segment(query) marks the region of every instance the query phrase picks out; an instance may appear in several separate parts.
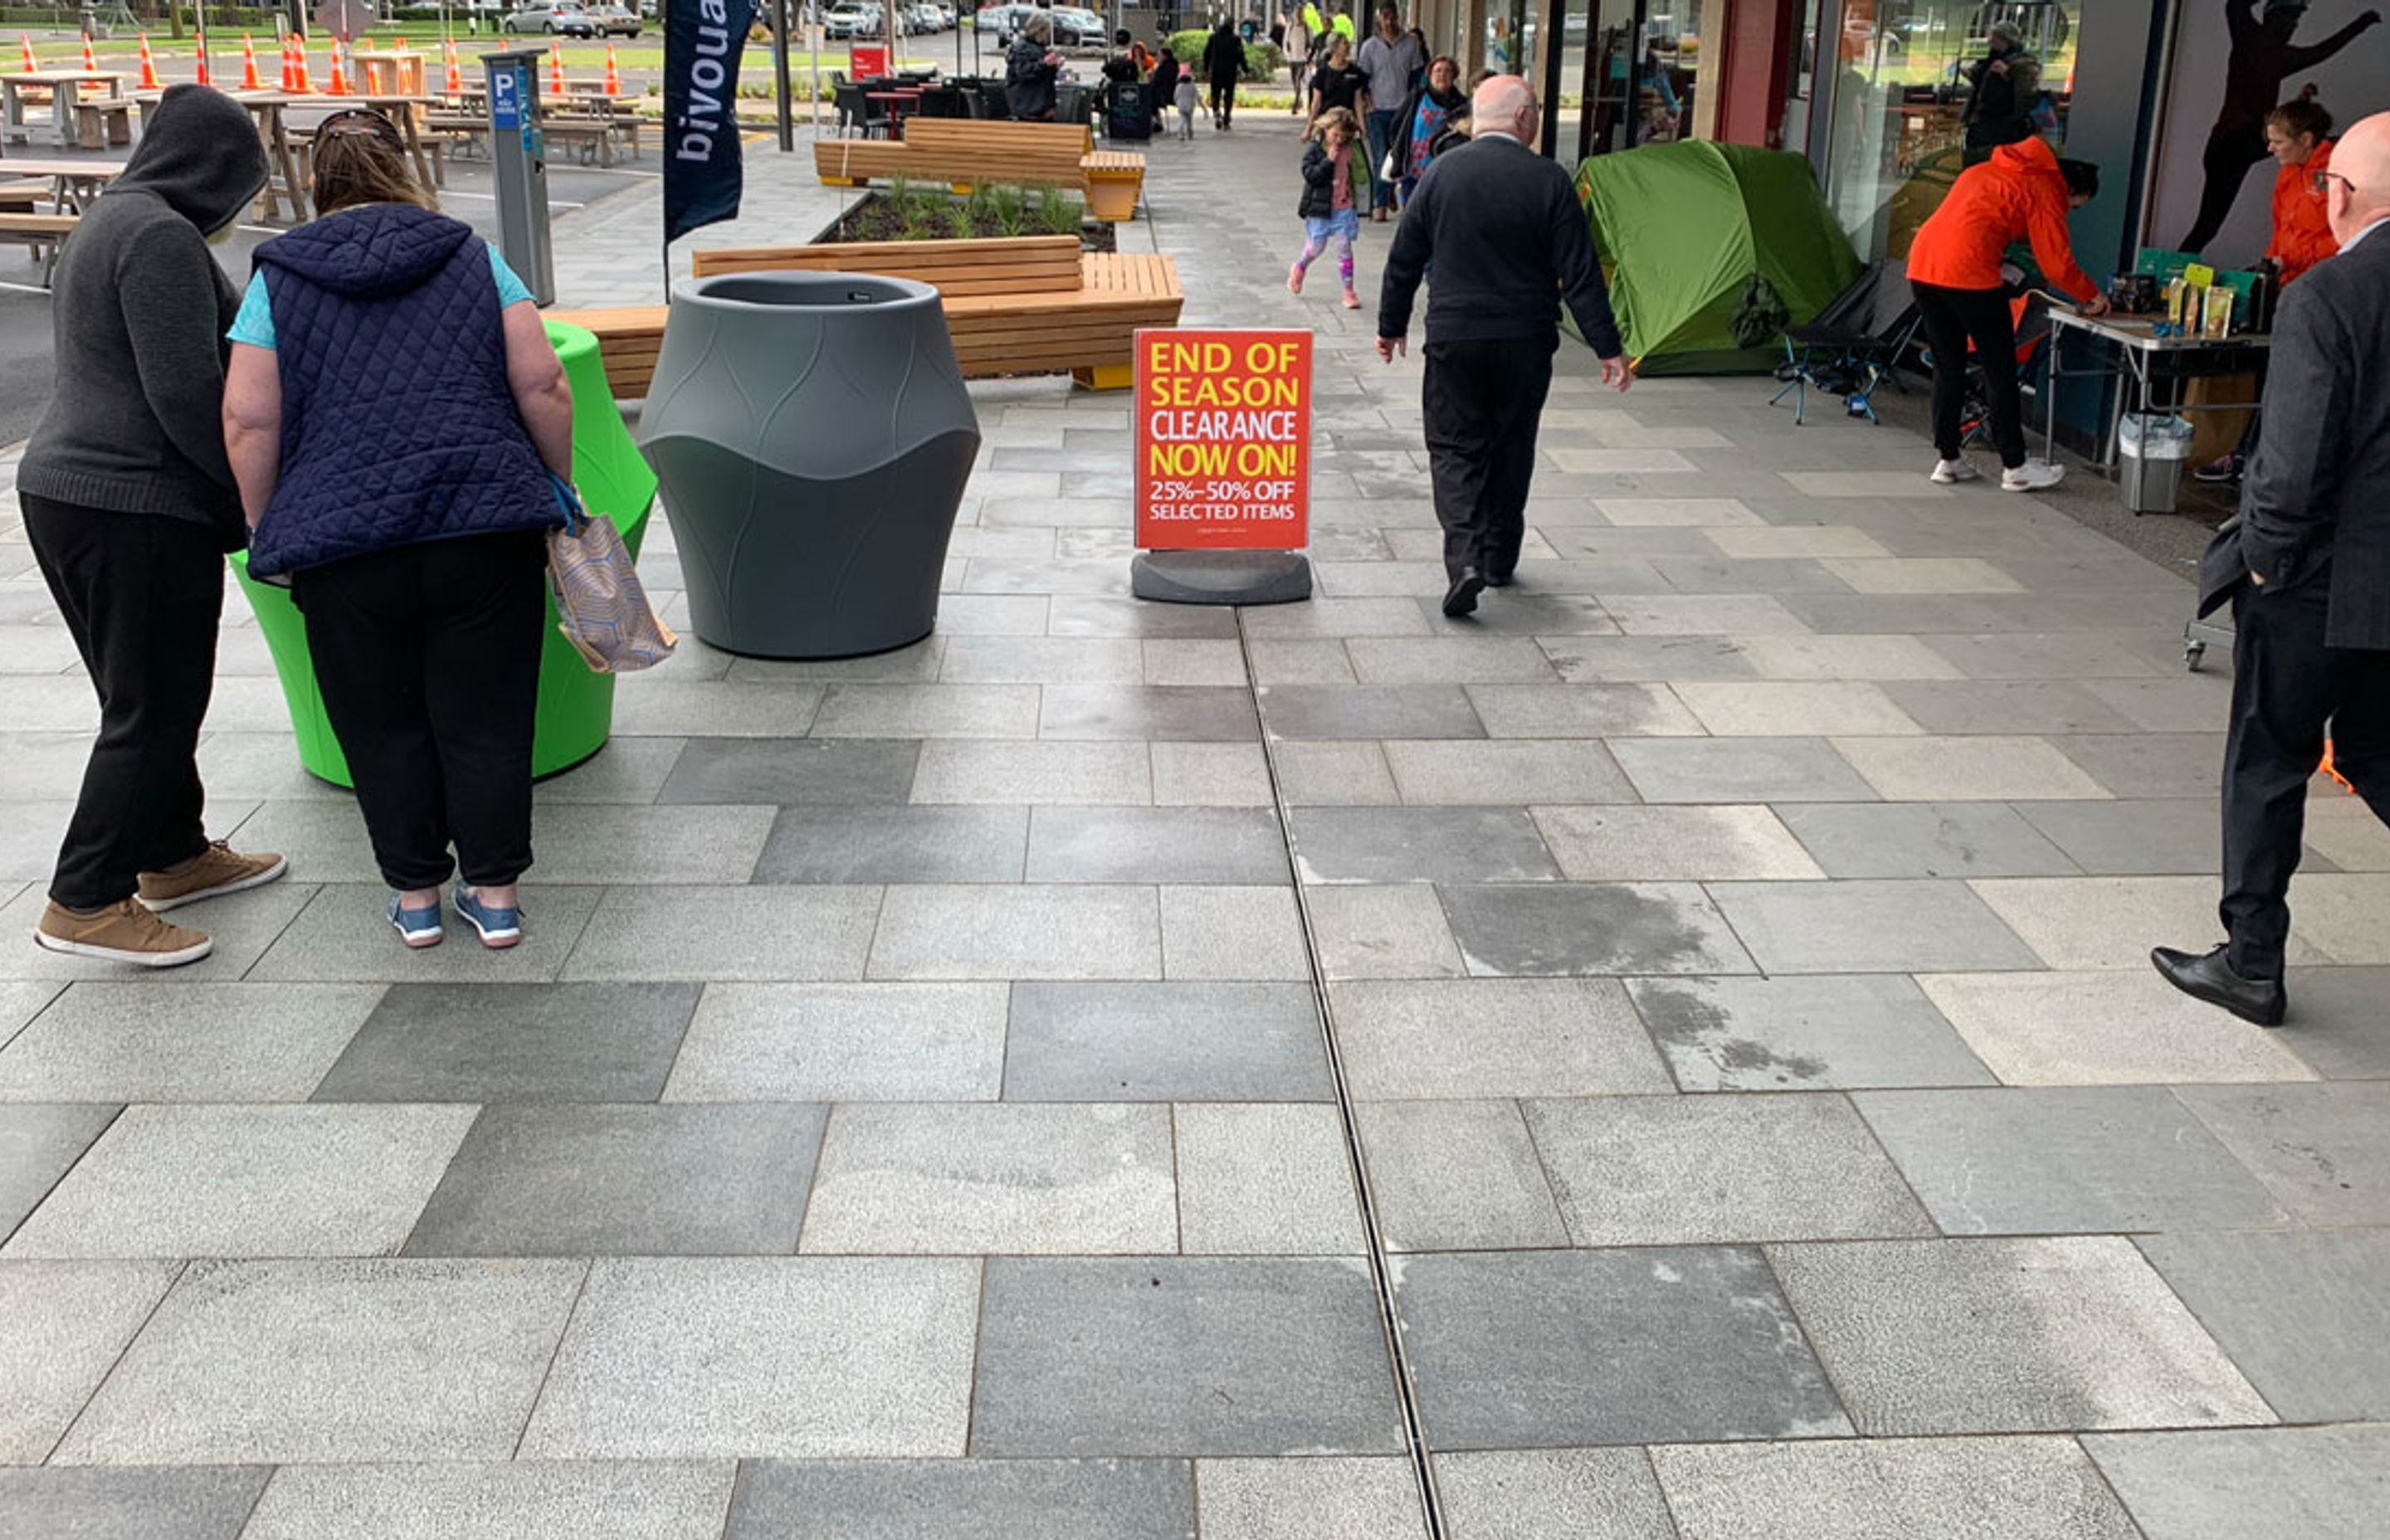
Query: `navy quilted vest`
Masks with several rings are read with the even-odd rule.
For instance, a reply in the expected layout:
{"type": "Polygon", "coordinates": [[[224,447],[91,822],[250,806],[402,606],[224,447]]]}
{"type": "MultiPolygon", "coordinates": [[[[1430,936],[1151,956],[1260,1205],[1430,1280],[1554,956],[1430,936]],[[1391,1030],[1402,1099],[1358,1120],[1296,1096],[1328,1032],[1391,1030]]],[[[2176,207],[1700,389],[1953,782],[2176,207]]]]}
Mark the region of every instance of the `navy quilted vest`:
{"type": "Polygon", "coordinates": [[[403,545],[559,523],[558,506],[508,387],[500,308],[486,245],[461,223],[413,206],[385,204],[341,212],[269,241],[255,254],[271,300],[282,393],[282,459],[276,492],[251,542],[250,571],[265,578],[403,545]]]}

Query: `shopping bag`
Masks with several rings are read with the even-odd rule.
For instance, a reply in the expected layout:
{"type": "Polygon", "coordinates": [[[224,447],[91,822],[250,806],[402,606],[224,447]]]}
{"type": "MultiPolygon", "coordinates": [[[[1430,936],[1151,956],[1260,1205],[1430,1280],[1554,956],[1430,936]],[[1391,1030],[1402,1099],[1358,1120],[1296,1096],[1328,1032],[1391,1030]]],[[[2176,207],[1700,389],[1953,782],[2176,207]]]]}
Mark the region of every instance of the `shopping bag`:
{"type": "Polygon", "coordinates": [[[572,486],[551,474],[552,490],[565,517],[565,525],[548,533],[549,578],[560,631],[594,673],[615,674],[642,671],[665,660],[676,647],[676,636],[658,619],[649,602],[631,555],[610,519],[587,514],[572,486]]]}

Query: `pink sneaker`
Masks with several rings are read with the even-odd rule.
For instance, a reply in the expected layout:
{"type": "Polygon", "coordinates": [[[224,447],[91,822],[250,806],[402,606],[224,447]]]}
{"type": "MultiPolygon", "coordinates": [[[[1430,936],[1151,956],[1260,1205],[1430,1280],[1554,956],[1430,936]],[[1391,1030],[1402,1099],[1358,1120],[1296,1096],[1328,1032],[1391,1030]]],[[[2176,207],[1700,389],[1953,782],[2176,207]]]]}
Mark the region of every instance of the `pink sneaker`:
{"type": "Polygon", "coordinates": [[[1288,281],[1288,287],[1291,293],[1300,295],[1302,291],[1304,276],[1304,270],[1299,263],[1291,267],[1288,281]]]}
{"type": "Polygon", "coordinates": [[[1348,289],[1343,293],[1342,303],[1343,308],[1350,310],[1361,309],[1362,302],[1355,290],[1348,289]]]}

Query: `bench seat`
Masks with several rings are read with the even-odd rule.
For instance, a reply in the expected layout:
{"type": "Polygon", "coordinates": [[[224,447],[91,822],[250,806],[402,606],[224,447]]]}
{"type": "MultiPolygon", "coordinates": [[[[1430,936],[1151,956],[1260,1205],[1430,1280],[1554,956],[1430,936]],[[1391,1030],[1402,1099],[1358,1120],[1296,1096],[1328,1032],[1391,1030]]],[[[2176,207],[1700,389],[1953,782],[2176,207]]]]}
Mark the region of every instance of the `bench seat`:
{"type": "Polygon", "coordinates": [[[817,174],[826,185],[855,186],[904,176],[918,182],[944,184],[963,194],[983,184],[1060,186],[1082,193],[1091,217],[1110,223],[1132,218],[1140,199],[1146,161],[1138,151],[1096,151],[1091,131],[1084,125],[1006,122],[917,118],[907,122],[904,140],[817,140],[814,146],[817,174]]]}

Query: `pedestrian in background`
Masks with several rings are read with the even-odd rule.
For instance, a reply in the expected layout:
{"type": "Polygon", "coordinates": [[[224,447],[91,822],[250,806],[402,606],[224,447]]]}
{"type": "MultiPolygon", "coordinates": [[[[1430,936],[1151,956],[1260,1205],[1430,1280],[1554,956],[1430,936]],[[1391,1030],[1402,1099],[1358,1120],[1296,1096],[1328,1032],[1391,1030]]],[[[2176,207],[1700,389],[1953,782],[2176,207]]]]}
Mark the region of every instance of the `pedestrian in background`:
{"type": "Polygon", "coordinates": [[[2280,1025],[2288,1008],[2283,972],[2291,920],[2286,898],[2301,858],[2306,799],[2329,736],[2334,769],[2390,824],[2390,112],[2362,120],[2341,140],[2325,178],[2329,224],[2341,250],[2284,293],[2274,324],[2262,428],[2244,481],[2238,520],[2220,533],[2201,564],[2201,614],[2230,601],[2235,622],[2233,693],[2222,781],[2224,943],[2201,955],[2158,947],[2152,962],[2175,987],[2261,1026],[2280,1025]]]}
{"type": "Polygon", "coordinates": [[[1176,102],[1178,85],[1182,76],[1182,68],[1171,47],[1168,37],[1157,38],[1159,50],[1150,78],[1151,96],[1154,116],[1153,133],[1165,132],[1168,116],[1176,102]]]}
{"type": "Polygon", "coordinates": [[[1467,122],[1469,98],[1458,89],[1457,61],[1440,55],[1429,64],[1421,87],[1413,93],[1398,111],[1388,160],[1394,168],[1400,203],[1407,205],[1418,181],[1436,150],[1437,142],[1448,124],[1467,122]]]}
{"type": "Polygon", "coordinates": [[[1244,66],[1244,44],[1228,19],[1221,18],[1206,45],[1202,59],[1203,71],[1210,87],[1209,103],[1216,133],[1231,130],[1236,94],[1244,66]]]}
{"type": "Polygon", "coordinates": [[[2002,19],[1988,28],[1985,53],[1966,70],[1971,90],[1962,115],[1964,161],[1977,164],[2000,146],[2020,142],[2034,135],[2028,107],[2038,74],[2037,62],[2024,49],[2022,30],[2014,21],[2002,19]]]}
{"type": "Polygon", "coordinates": [[[353,109],[328,117],[315,135],[315,222],[265,244],[234,327],[224,428],[250,522],[252,576],[289,583],[302,616],[328,715],[343,750],[389,900],[387,917],[410,948],[440,941],[442,885],[461,866],[453,905],[492,948],[513,946],[522,932],[517,881],[531,864],[532,752],[546,609],[546,532],[564,521],[558,489],[572,473],[572,392],[528,289],[468,225],[442,216],[412,173],[403,136],[380,113],[353,109]]]}
{"type": "Polygon", "coordinates": [[[1371,219],[1379,223],[1390,218],[1394,203],[1395,181],[1384,169],[1402,107],[1412,96],[1415,72],[1425,68],[1427,60],[1423,48],[1404,32],[1397,8],[1388,4],[1379,10],[1377,31],[1361,46],[1356,62],[1366,79],[1368,171],[1372,179],[1371,219]]]}
{"type": "Polygon", "coordinates": [[[1513,583],[1524,537],[1537,431],[1558,345],[1557,294],[1600,360],[1603,381],[1623,391],[1633,382],[1584,214],[1566,170],[1534,150],[1541,112],[1533,90],[1518,76],[1499,76],[1480,86],[1471,100],[1472,137],[1431,161],[1394,236],[1380,306],[1378,352],[1388,363],[1404,351],[1416,291],[1431,261],[1436,271],[1429,300],[1422,401],[1434,499],[1445,534],[1446,616],[1472,613],[1483,588],[1513,583]]]}
{"type": "Polygon", "coordinates": [[[1308,267],[1332,245],[1337,252],[1344,309],[1358,309],[1361,303],[1355,287],[1356,267],[1354,244],[1359,233],[1358,208],[1363,185],[1356,165],[1360,125],[1354,113],[1339,108],[1321,115],[1306,146],[1302,170],[1304,188],[1298,210],[1305,223],[1306,244],[1289,272],[1288,289],[1300,296],[1308,267]]]}
{"type": "Polygon", "coordinates": [[[58,260],[53,293],[54,394],[18,469],[17,484],[32,550],[100,699],[100,725],[33,939],[50,951],[161,968],[207,956],[210,937],[158,918],[156,912],[269,882],[287,869],[279,854],[241,855],[207,838],[197,749],[212,687],[227,552],[240,547],[245,532],[220,424],[225,384],[224,334],[238,300],[210,248],[265,186],[268,168],[255,130],[240,105],[208,87],[178,84],[163,93],[123,173],[86,213],[58,260]]]}
{"type": "Polygon", "coordinates": [[[1007,102],[1014,121],[1052,122],[1057,109],[1057,82],[1061,61],[1050,45],[1051,21],[1042,13],[1030,17],[1006,53],[1007,102]]]}
{"type": "Polygon", "coordinates": [[[1307,119],[1314,124],[1326,112],[1341,109],[1361,118],[1368,108],[1366,75],[1353,63],[1351,45],[1342,37],[1334,37],[1323,64],[1313,74],[1307,119]]]}

